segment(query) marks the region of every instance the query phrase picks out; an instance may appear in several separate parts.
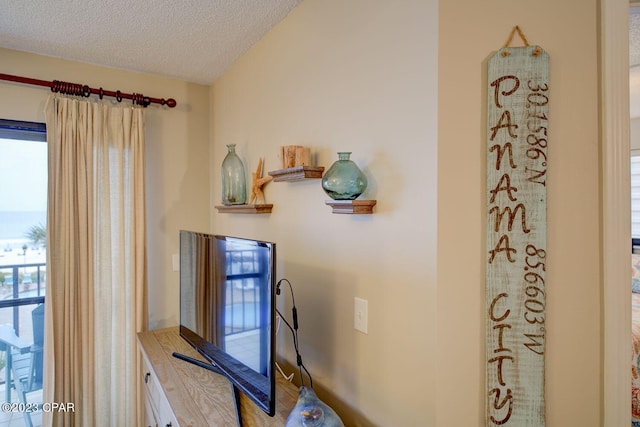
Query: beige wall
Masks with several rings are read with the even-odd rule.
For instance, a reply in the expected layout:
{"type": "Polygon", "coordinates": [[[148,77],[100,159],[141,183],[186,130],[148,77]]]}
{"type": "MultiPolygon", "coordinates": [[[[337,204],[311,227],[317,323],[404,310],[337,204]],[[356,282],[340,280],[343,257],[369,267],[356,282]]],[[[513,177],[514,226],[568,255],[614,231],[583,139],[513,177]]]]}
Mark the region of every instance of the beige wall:
{"type": "MultiPolygon", "coordinates": [[[[502,47],[513,26],[518,24],[531,43],[541,45],[550,55],[550,94],[548,193],[547,336],[546,366],[547,426],[599,426],[602,408],[600,256],[598,101],[598,2],[594,0],[519,2],[496,0],[481,2],[465,0],[456,2],[440,1],[438,145],[438,375],[437,426],[482,425],[484,410],[484,337],[485,187],[485,149],[486,61],[493,52],[502,47]]],[[[516,36],[514,45],[522,45],[516,36]]]]}
{"type": "MultiPolygon", "coordinates": [[[[266,192],[275,212],[267,218],[244,218],[212,213],[214,231],[240,233],[277,240],[280,250],[279,277],[292,278],[302,318],[302,350],[328,400],[339,399],[349,407],[338,407],[350,425],[484,425],[484,334],[485,134],[484,113],[487,58],[504,43],[514,24],[519,24],[531,41],[542,45],[551,56],[551,87],[548,210],[548,262],[547,425],[599,426],[602,412],[598,149],[597,2],[544,2],[532,6],[506,1],[483,2],[439,2],[439,22],[433,21],[437,5],[418,1],[353,3],[306,1],[226,73],[213,87],[213,165],[221,163],[225,143],[236,142],[250,166],[263,154],[269,168],[276,164],[276,148],[282,144],[308,144],[318,152],[319,164],[330,165],[336,152],[348,145],[375,185],[369,197],[380,200],[376,213],[371,218],[337,217],[327,214],[317,183],[270,183],[266,192]],[[362,336],[351,328],[353,295],[370,300],[370,335],[362,336]],[[437,117],[437,149],[434,140],[434,113],[437,117]],[[432,160],[437,153],[437,187],[432,160]],[[433,43],[439,41],[436,61],[433,43]],[[437,78],[431,65],[438,63],[437,78]]],[[[214,202],[221,195],[215,183],[212,187],[214,202]]]]}
{"type": "MultiPolygon", "coordinates": [[[[178,279],[171,267],[171,254],[178,252],[178,228],[207,228],[209,223],[209,209],[208,119],[209,109],[207,87],[135,73],[111,69],[3,49],[0,49],[0,61],[3,73],[47,80],[60,80],[87,84],[93,87],[129,92],[140,92],[153,97],[175,98],[179,104],[174,110],[152,105],[146,109],[147,217],[150,327],[155,328],[178,324],[178,279]]],[[[44,122],[44,105],[51,92],[46,88],[11,83],[0,81],[0,118],[44,122]]]]}
{"type": "MultiPolygon", "coordinates": [[[[275,240],[278,249],[277,278],[287,277],[293,284],[300,321],[301,352],[320,395],[335,405],[349,425],[425,426],[434,424],[436,350],[436,229],[437,5],[435,1],[305,1],[225,73],[212,88],[212,116],[214,180],[226,151],[225,144],[235,143],[248,168],[254,170],[259,156],[264,156],[267,170],[278,169],[278,146],[295,143],[311,147],[318,164],[328,168],[337,158],[336,151],[353,151],[352,158],[366,174],[370,184],[362,198],[378,200],[373,216],[332,215],[319,181],[269,183],[265,191],[268,202],[275,204],[271,215],[255,216],[212,213],[212,231],[275,240]],[[367,336],[353,329],[354,296],[369,300],[369,330],[367,336]]],[[[278,350],[294,362],[287,331],[282,330],[278,350]]],[[[220,185],[212,184],[213,202],[220,204],[220,185]]],[[[281,307],[289,297],[287,291],[280,298],[281,307]]]]}

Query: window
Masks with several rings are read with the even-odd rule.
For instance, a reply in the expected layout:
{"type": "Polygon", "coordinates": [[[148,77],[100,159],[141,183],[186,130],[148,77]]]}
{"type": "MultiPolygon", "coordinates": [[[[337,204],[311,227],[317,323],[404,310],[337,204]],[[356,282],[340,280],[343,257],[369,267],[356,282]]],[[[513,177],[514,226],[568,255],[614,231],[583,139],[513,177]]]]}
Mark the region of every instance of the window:
{"type": "MultiPolygon", "coordinates": [[[[0,390],[2,401],[20,404],[42,404],[42,366],[44,322],[44,308],[46,287],[47,149],[45,124],[4,120],[0,120],[0,224],[0,390]]],[[[39,424],[40,414],[1,412],[0,423],[11,421],[10,425],[39,424]]]]}

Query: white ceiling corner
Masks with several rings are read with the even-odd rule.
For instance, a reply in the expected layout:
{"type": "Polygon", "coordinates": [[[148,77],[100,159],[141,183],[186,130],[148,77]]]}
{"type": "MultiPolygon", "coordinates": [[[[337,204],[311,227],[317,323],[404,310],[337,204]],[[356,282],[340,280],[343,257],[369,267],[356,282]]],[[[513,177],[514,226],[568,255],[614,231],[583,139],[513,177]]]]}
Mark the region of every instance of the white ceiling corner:
{"type": "Polygon", "coordinates": [[[152,74],[202,84],[209,85],[235,61],[291,11],[301,0],[138,0],[133,2],[122,0],[1,0],[0,5],[0,47],[109,67],[152,74]]]}

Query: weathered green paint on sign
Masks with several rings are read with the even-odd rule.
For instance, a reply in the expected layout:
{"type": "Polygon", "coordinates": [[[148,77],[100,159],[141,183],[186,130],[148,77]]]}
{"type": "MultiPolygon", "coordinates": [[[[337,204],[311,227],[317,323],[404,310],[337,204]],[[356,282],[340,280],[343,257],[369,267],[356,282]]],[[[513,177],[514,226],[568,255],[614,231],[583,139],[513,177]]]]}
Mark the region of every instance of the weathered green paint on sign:
{"type": "Polygon", "coordinates": [[[487,212],[486,291],[486,426],[545,426],[544,378],[546,282],[546,201],[548,150],[549,57],[539,46],[500,49],[488,62],[487,154],[487,212]]]}

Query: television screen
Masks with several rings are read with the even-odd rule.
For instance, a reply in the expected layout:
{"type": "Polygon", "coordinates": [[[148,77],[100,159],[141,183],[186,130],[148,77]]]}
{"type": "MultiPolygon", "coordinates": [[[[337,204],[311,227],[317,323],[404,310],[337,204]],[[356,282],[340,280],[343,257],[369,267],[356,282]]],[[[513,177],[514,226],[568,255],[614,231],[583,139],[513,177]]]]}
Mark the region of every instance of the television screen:
{"type": "Polygon", "coordinates": [[[274,270],[275,266],[275,243],[186,231],[180,231],[180,335],[269,415],[275,415],[275,352],[274,348],[275,290],[274,270]]]}

